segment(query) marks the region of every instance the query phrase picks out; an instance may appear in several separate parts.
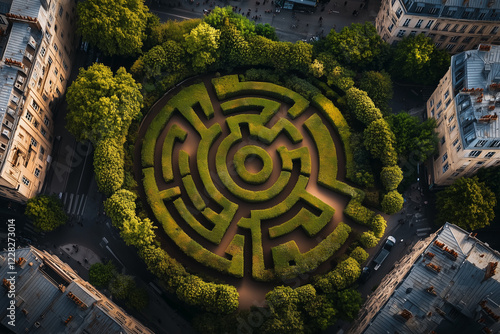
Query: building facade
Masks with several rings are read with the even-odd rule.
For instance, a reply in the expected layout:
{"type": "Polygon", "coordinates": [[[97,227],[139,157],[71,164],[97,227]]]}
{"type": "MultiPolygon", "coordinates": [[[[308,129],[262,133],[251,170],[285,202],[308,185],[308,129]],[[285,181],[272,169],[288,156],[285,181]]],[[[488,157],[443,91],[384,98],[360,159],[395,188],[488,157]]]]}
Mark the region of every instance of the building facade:
{"type": "Polygon", "coordinates": [[[77,275],[73,269],[57,257],[33,247],[16,249],[15,253],[16,257],[12,259],[7,251],[0,252],[0,276],[4,293],[0,293],[0,332],[4,333],[7,328],[14,333],[53,333],[84,334],[88,333],[97,334],[125,333],[130,334],[153,334],[153,332],[127,313],[87,282],[77,275]]]}
{"type": "Polygon", "coordinates": [[[421,333],[500,333],[500,272],[498,268],[500,253],[479,240],[472,234],[454,225],[446,223],[441,229],[426,239],[418,242],[409,253],[398,262],[390,273],[386,275],[378,287],[364,304],[348,334],[369,334],[392,333],[408,334],[421,333]]]}
{"type": "Polygon", "coordinates": [[[63,96],[70,73],[74,53],[76,0],[14,0],[10,3],[0,2],[0,123],[0,196],[22,203],[34,196],[40,191],[51,160],[51,153],[53,142],[54,108],[63,96]]]}
{"type": "Polygon", "coordinates": [[[376,28],[383,40],[391,44],[396,43],[406,36],[414,36],[422,33],[431,38],[439,49],[443,49],[453,54],[467,50],[476,49],[478,45],[484,43],[500,45],[499,27],[500,23],[500,0],[388,0],[383,0],[376,21],[376,28]]]}
{"type": "Polygon", "coordinates": [[[430,184],[445,185],[450,185],[458,178],[475,174],[479,168],[494,166],[500,164],[500,122],[498,118],[500,109],[500,46],[481,45],[475,50],[470,50],[456,55],[451,58],[451,66],[430,98],[427,102],[427,118],[436,118],[439,139],[438,152],[433,159],[430,176],[430,184]]]}

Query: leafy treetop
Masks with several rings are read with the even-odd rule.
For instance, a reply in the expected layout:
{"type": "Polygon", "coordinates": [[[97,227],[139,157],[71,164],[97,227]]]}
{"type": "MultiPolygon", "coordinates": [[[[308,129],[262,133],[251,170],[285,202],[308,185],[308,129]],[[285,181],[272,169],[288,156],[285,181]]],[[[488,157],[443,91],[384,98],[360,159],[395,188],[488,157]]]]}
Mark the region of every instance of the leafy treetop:
{"type": "Polygon", "coordinates": [[[28,200],[25,212],[26,216],[32,220],[35,227],[43,231],[51,231],[62,225],[67,221],[67,217],[63,209],[61,201],[55,196],[39,195],[28,200]]]}

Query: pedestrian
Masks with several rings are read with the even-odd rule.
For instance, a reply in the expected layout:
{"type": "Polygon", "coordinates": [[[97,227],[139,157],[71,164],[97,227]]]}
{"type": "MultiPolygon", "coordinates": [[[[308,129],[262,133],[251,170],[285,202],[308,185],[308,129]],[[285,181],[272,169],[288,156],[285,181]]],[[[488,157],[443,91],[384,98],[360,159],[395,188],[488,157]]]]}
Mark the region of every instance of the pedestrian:
{"type": "Polygon", "coordinates": [[[364,2],[360,4],[360,9],[362,9],[364,7],[365,3],[364,2]]]}
{"type": "Polygon", "coordinates": [[[319,20],[320,21],[324,20],[323,19],[320,15],[319,20]]]}
{"type": "Polygon", "coordinates": [[[344,4],[345,7],[347,5],[347,1],[345,1],[344,4]]]}

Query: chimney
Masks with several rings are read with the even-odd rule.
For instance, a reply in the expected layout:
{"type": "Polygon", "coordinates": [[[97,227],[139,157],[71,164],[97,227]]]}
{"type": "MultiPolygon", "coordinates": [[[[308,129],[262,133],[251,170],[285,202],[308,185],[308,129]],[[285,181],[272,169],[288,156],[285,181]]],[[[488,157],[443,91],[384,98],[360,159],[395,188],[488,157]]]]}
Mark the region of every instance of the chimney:
{"type": "Polygon", "coordinates": [[[489,262],[486,268],[485,276],[484,277],[483,281],[485,281],[490,278],[494,276],[496,272],[496,267],[497,269],[498,262],[489,262]]]}

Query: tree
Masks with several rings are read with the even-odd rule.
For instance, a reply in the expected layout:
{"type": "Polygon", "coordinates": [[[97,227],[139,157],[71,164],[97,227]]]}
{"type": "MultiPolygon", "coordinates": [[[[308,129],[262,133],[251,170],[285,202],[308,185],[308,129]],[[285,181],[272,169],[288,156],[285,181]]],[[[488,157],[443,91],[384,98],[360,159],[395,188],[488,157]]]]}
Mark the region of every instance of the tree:
{"type": "Polygon", "coordinates": [[[354,289],[347,289],[342,291],[335,293],[334,304],[339,313],[340,318],[348,321],[352,321],[356,318],[359,311],[363,302],[362,298],[360,293],[354,289]]]}
{"type": "Polygon", "coordinates": [[[378,243],[379,242],[379,238],[376,237],[372,231],[367,231],[362,234],[360,240],[361,244],[366,248],[371,248],[375,247],[378,243]]]}
{"type": "Polygon", "coordinates": [[[135,309],[139,311],[143,310],[148,306],[149,300],[149,296],[147,292],[144,288],[135,288],[130,291],[130,292],[127,297],[126,304],[129,307],[135,309]]]}
{"type": "Polygon", "coordinates": [[[25,215],[33,221],[34,227],[46,232],[52,231],[58,227],[66,223],[68,218],[64,211],[61,201],[55,196],[39,195],[28,200],[25,211],[25,215]]]}
{"type": "Polygon", "coordinates": [[[120,235],[124,241],[128,245],[132,245],[138,248],[142,248],[153,244],[155,239],[155,235],[154,231],[157,227],[153,225],[153,223],[149,218],[141,219],[135,216],[136,215],[124,220],[122,225],[120,229],[120,235]]]}
{"type": "Polygon", "coordinates": [[[364,143],[366,148],[371,153],[373,157],[380,159],[385,166],[395,165],[397,161],[397,155],[394,149],[395,137],[385,119],[381,118],[370,123],[364,131],[364,143]]]}
{"type": "Polygon", "coordinates": [[[380,238],[384,235],[387,224],[386,220],[380,215],[375,215],[371,221],[370,224],[371,231],[372,231],[375,237],[380,238]]]}
{"type": "Polygon", "coordinates": [[[350,257],[351,257],[357,261],[360,265],[364,263],[367,259],[369,256],[369,254],[362,248],[358,246],[351,252],[350,257]]]}
{"type": "Polygon", "coordinates": [[[112,295],[118,299],[125,300],[127,297],[135,287],[135,282],[132,276],[127,275],[117,274],[111,281],[109,285],[109,289],[112,295]]]}
{"type": "Polygon", "coordinates": [[[115,275],[117,274],[115,266],[109,260],[106,264],[100,263],[95,263],[90,266],[89,273],[89,282],[93,285],[98,288],[107,287],[115,275]]]}
{"type": "Polygon", "coordinates": [[[370,98],[367,93],[354,87],[347,90],[345,98],[347,105],[351,112],[355,114],[356,118],[367,126],[374,121],[381,119],[382,115],[379,109],[375,107],[374,103],[370,98]]]}
{"type": "Polygon", "coordinates": [[[220,29],[228,23],[236,27],[237,30],[241,32],[244,37],[255,35],[255,23],[244,16],[240,14],[234,12],[231,6],[227,6],[225,7],[215,7],[211,12],[211,13],[204,18],[204,22],[216,29],[220,29]]]}
{"type": "Polygon", "coordinates": [[[420,84],[434,84],[444,75],[450,64],[450,59],[446,52],[436,49],[435,45],[432,40],[423,34],[418,35],[405,38],[396,45],[392,62],[391,69],[393,76],[400,79],[420,84]]]}
{"type": "Polygon", "coordinates": [[[383,111],[387,111],[389,108],[389,102],[393,96],[393,89],[391,77],[388,73],[384,71],[380,72],[373,71],[369,71],[363,73],[359,82],[359,88],[367,93],[377,108],[383,111]]]}
{"type": "Polygon", "coordinates": [[[497,202],[495,195],[484,183],[479,181],[476,176],[471,178],[461,178],[456,180],[453,184],[437,194],[436,208],[438,208],[437,223],[442,224],[446,222],[458,225],[460,227],[467,230],[474,230],[488,226],[495,216],[494,209],[497,202]]]}
{"type": "MultiPolygon", "coordinates": [[[[336,58],[342,63],[356,69],[363,69],[383,61],[381,58],[385,53],[384,49],[387,48],[387,44],[381,39],[372,23],[368,22],[362,24],[353,23],[348,27],[344,27],[338,34],[333,28],[326,38],[327,42],[326,44],[327,48],[332,54],[336,58]]],[[[376,65],[374,67],[380,67],[376,65]]]]}
{"type": "Polygon", "coordinates": [[[112,194],[104,203],[105,212],[107,216],[111,218],[112,223],[116,228],[121,229],[124,220],[134,216],[136,207],[135,200],[137,196],[129,190],[121,189],[112,194]]]}
{"type": "Polygon", "coordinates": [[[148,20],[148,9],[142,0],[86,0],[78,3],[77,9],[78,15],[78,29],[85,40],[96,46],[107,55],[131,55],[139,52],[142,46],[142,41],[145,37],[145,31],[148,20]]]}
{"type": "Polygon", "coordinates": [[[124,162],[123,155],[124,157],[123,146],[115,139],[107,138],[99,141],[94,152],[94,160],[93,162],[97,186],[101,192],[108,196],[115,192],[117,190],[121,188],[124,180],[124,162]]]}
{"type": "Polygon", "coordinates": [[[256,24],[255,29],[256,34],[264,37],[273,41],[278,41],[278,38],[276,34],[275,29],[274,27],[267,23],[263,24],[256,24]]]}
{"type": "Polygon", "coordinates": [[[103,138],[113,138],[119,140],[124,138],[133,119],[138,116],[142,105],[141,85],[136,83],[132,77],[123,67],[118,69],[114,76],[110,68],[104,65],[96,63],[87,69],[80,69],[79,75],[69,88],[66,96],[69,111],[66,117],[67,128],[79,141],[90,140],[95,144],[103,138]]]}
{"type": "MultiPolygon", "coordinates": [[[[494,193],[497,199],[500,195],[500,166],[495,166],[497,167],[481,168],[479,169],[476,175],[479,181],[485,183],[490,190],[494,193]]],[[[498,205],[494,207],[495,213],[495,217],[494,221],[496,224],[499,220],[498,217],[500,217],[500,206],[498,205]]]]}
{"type": "Polygon", "coordinates": [[[381,203],[382,209],[385,213],[389,214],[393,214],[400,211],[402,209],[404,202],[402,195],[395,190],[388,192],[383,198],[381,203]]]}
{"type": "Polygon", "coordinates": [[[400,167],[396,165],[393,166],[383,167],[380,176],[381,181],[387,191],[395,190],[401,182],[403,179],[403,173],[400,167]]]}
{"type": "Polygon", "coordinates": [[[399,112],[401,113],[391,115],[388,119],[391,129],[395,136],[396,141],[394,146],[401,160],[402,159],[410,159],[415,160],[418,162],[424,162],[435,153],[437,149],[438,139],[437,134],[435,130],[436,126],[436,122],[434,118],[430,118],[423,122],[418,119],[418,117],[412,116],[405,112],[399,112]]]}
{"type": "Polygon", "coordinates": [[[352,257],[348,257],[347,259],[339,263],[336,268],[328,273],[317,278],[314,284],[317,288],[321,289],[325,293],[332,293],[335,291],[342,290],[354,283],[359,276],[361,272],[360,266],[358,262],[352,257]]]}
{"type": "Polygon", "coordinates": [[[146,77],[149,78],[154,77],[160,75],[162,70],[166,67],[167,56],[165,50],[161,45],[157,45],[152,48],[147,52],[143,55],[142,60],[144,65],[144,69],[146,77]]]}
{"type": "Polygon", "coordinates": [[[191,62],[192,66],[195,71],[203,71],[211,64],[215,63],[217,60],[217,51],[219,47],[220,30],[214,28],[202,21],[196,28],[192,29],[190,33],[184,35],[185,43],[184,41],[185,50],[190,54],[192,58],[191,62]]]}
{"type": "Polygon", "coordinates": [[[275,288],[266,294],[266,301],[271,313],[271,317],[263,324],[263,333],[302,333],[304,329],[303,317],[297,306],[299,299],[296,291],[290,287],[284,286],[280,286],[275,288]]]}
{"type": "Polygon", "coordinates": [[[249,45],[242,35],[242,34],[234,25],[230,24],[228,20],[226,20],[226,24],[221,28],[220,48],[219,49],[220,54],[220,58],[219,67],[226,69],[231,69],[245,63],[248,59],[249,49],[249,45]]]}

